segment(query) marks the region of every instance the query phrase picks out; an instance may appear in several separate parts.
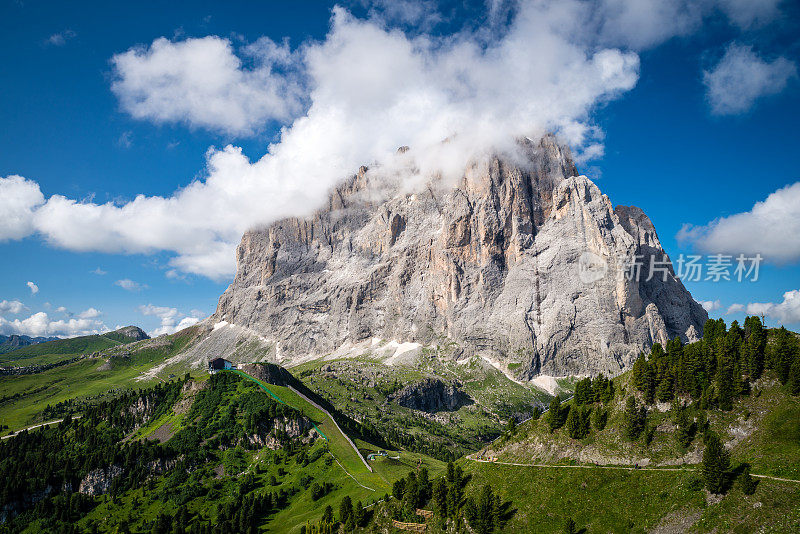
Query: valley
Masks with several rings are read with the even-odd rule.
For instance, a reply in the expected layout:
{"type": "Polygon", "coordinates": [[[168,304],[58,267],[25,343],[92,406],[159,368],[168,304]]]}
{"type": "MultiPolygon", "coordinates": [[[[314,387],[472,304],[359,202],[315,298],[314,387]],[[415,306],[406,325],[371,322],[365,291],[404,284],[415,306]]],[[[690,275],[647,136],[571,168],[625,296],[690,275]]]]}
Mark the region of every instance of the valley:
{"type": "MultiPolygon", "coordinates": [[[[643,385],[641,365],[610,380],[605,378],[560,380],[558,396],[517,383],[479,358],[466,363],[431,357],[428,349],[401,365],[387,365],[367,356],[307,361],[287,370],[271,363],[252,363],[212,375],[189,368],[184,374],[140,380],[153,368],[199,342],[193,329],[163,339],[133,341],[80,356],[79,360],[34,374],[0,376],[20,396],[3,400],[2,424],[12,431],[59,415],[66,420],[5,438],[2,446],[12,458],[14,449],[73,434],[107,439],[105,452],[67,470],[52,468],[25,483],[25,500],[5,505],[4,530],[34,533],[54,526],[53,517],[67,517],[77,531],[155,531],[184,523],[185,532],[316,531],[334,523],[343,497],[364,507],[352,531],[393,531],[392,521],[423,522],[416,512],[404,509],[408,496],[398,483],[424,470],[432,485],[411,499],[436,514],[427,523],[430,533],[473,517],[487,486],[500,502],[493,532],[561,532],[569,520],[590,532],[764,531],[785,532],[800,524],[800,399],[794,395],[791,371],[780,381],[781,357],[799,358],[796,335],[765,329],[760,376],[735,394],[729,410],[719,410],[717,397],[669,395],[659,381],[643,385]],[[704,441],[719,434],[730,456],[723,494],[708,493],[703,475],[704,441]],[[434,483],[447,477],[447,461],[464,471],[458,515],[444,515],[435,498],[434,483]],[[33,497],[44,480],[64,480],[58,484],[77,492],[33,497]],[[630,398],[646,416],[635,438],[630,434],[630,398]],[[752,495],[742,490],[742,467],[756,483],[752,495]],[[150,462],[128,464],[132,451],[141,449],[150,462]],[[67,511],[52,517],[42,503],[67,511]],[[651,387],[667,400],[647,400],[651,387]],[[235,509],[253,507],[244,520],[235,509]],[[326,524],[327,505],[335,512],[326,524]]],[[[698,346],[670,343],[666,352],[657,345],[647,362],[689,361],[687,354],[703,354],[716,343],[703,341],[698,346]]],[[[65,438],[60,455],[80,450],[81,442],[65,438]]],[[[682,363],[669,372],[679,376],[682,363]]]]}

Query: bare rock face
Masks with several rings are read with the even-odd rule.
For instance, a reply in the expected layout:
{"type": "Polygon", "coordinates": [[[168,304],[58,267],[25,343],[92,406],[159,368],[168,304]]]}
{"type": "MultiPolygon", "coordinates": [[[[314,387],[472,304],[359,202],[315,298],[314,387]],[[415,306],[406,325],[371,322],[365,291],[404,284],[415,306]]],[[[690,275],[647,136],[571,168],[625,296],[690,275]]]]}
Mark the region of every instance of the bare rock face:
{"type": "Polygon", "coordinates": [[[473,403],[472,399],[465,393],[458,388],[458,384],[447,384],[440,380],[428,378],[418,383],[408,385],[390,396],[391,400],[402,406],[416,410],[432,413],[443,411],[454,411],[465,405],[473,403]]]}
{"type": "Polygon", "coordinates": [[[87,495],[94,496],[103,495],[109,491],[115,478],[122,474],[122,468],[116,465],[111,465],[106,468],[100,468],[90,471],[81,481],[79,485],[78,492],[87,495]]]}
{"type": "Polygon", "coordinates": [[[133,339],[137,341],[140,340],[151,339],[143,330],[136,326],[127,326],[114,331],[114,333],[117,333],[133,339]]]}
{"type": "Polygon", "coordinates": [[[650,277],[650,257],[660,262],[664,253],[652,223],[638,207],[614,207],[588,178],[579,175],[568,151],[549,136],[538,142],[521,142],[525,158],[494,157],[470,166],[456,185],[433,181],[423,190],[408,194],[399,188],[389,195],[375,193],[382,185],[365,167],[331,193],[327,206],[308,219],[286,219],[245,234],[237,250],[237,276],[220,299],[216,313],[206,324],[209,331],[224,321],[257,334],[271,346],[269,358],[289,364],[297,358],[330,353],[345,344],[376,338],[456,347],[450,357],[483,356],[523,380],[542,374],[555,375],[597,373],[617,374],[654,342],[664,343],[668,338],[699,335],[707,315],[669,268],[650,277]],[[619,258],[637,257],[642,265],[639,277],[629,277],[619,258]]]}

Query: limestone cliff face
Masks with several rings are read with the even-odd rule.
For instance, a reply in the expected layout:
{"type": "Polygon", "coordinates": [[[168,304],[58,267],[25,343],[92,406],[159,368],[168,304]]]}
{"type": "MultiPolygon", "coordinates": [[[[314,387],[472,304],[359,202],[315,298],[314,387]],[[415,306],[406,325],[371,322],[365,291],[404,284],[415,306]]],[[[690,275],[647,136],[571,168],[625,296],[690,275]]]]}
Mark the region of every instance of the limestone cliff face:
{"type": "Polygon", "coordinates": [[[373,194],[378,182],[365,167],[331,193],[327,206],[308,219],[287,219],[245,234],[237,250],[238,275],[222,296],[208,327],[223,321],[250,329],[271,342],[274,359],[286,362],[310,355],[324,355],[344,345],[374,338],[452,346],[451,357],[483,356],[523,379],[540,374],[617,373],[633,361],[640,350],[678,335],[685,337],[699,333],[707,316],[671,271],[648,279],[650,256],[660,261],[663,251],[653,225],[640,209],[613,205],[587,177],[579,176],[568,150],[547,137],[537,143],[524,141],[525,161],[496,157],[470,166],[456,185],[433,182],[416,193],[373,194]],[[626,277],[618,258],[638,256],[642,266],[640,279],[626,277]]]}

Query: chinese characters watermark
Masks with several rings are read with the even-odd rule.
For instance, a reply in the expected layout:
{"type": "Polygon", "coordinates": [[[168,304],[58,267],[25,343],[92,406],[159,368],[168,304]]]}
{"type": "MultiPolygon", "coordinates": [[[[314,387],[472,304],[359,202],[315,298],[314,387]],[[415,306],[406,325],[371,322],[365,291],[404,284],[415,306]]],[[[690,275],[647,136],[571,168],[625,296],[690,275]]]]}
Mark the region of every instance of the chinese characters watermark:
{"type": "Polygon", "coordinates": [[[656,255],[620,255],[610,259],[591,252],[584,252],[579,259],[578,266],[579,278],[585,283],[591,283],[604,278],[610,270],[619,279],[648,282],[654,279],[665,281],[671,277],[687,282],[709,281],[713,282],[730,281],[741,281],[757,282],[763,257],[759,254],[748,256],[744,254],[734,255],[717,254],[707,255],[679,255],[674,263],[666,254],[656,255]]]}

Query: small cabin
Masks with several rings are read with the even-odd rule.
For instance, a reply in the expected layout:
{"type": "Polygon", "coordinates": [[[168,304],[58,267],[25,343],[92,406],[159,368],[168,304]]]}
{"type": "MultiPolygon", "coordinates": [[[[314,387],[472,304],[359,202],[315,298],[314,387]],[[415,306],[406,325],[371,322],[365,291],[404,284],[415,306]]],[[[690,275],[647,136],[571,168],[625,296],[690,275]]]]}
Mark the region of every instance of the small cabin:
{"type": "Polygon", "coordinates": [[[223,358],[217,358],[209,361],[208,368],[209,373],[214,373],[220,370],[228,370],[234,368],[233,364],[229,361],[223,358]]]}

